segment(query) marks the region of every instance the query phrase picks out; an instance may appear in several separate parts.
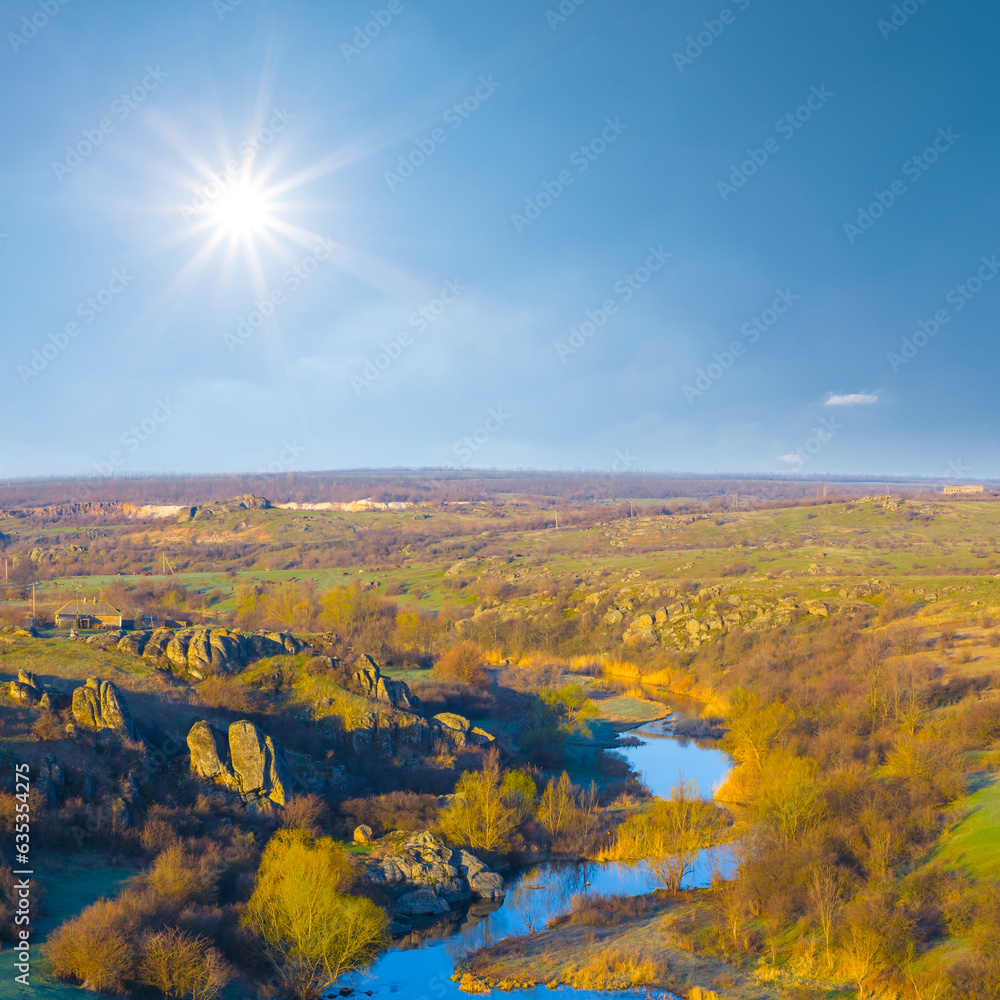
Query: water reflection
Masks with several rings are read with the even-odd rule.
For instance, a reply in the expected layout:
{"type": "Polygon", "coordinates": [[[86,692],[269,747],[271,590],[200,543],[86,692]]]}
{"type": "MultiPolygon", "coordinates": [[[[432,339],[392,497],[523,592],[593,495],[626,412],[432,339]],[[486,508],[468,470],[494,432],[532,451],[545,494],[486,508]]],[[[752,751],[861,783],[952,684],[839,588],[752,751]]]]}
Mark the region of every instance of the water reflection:
{"type": "Polygon", "coordinates": [[[620,748],[614,752],[625,758],[647,786],[652,794],[664,798],[669,797],[670,789],[682,779],[696,781],[701,795],[711,797],[714,791],[725,779],[733,763],[726,753],[715,748],[713,741],[693,741],[667,734],[664,729],[669,727],[669,720],[661,720],[630,731],[629,735],[645,741],[642,746],[620,748]]]}
{"type": "MultiPolygon", "coordinates": [[[[633,895],[650,892],[658,882],[644,865],[581,863],[539,865],[508,880],[506,899],[501,903],[480,903],[430,922],[406,935],[367,973],[349,977],[337,985],[350,985],[378,997],[399,996],[400,1000],[455,1000],[466,997],[451,979],[457,958],[510,936],[544,929],[551,918],[570,910],[573,896],[583,893],[633,895]]],[[[618,750],[642,776],[654,795],[668,796],[670,787],[682,777],[695,780],[706,796],[723,780],[732,763],[726,754],[714,748],[664,734],[663,723],[653,723],[631,732],[644,741],[642,746],[618,750]]],[[[732,859],[722,850],[701,852],[683,887],[708,886],[715,876],[732,871],[732,859]]],[[[563,990],[577,1000],[608,1000],[605,992],[563,990]]],[[[543,986],[511,994],[518,997],[550,997],[552,992],[543,986]]],[[[617,993],[615,997],[647,996],[643,993],[617,993]]]]}

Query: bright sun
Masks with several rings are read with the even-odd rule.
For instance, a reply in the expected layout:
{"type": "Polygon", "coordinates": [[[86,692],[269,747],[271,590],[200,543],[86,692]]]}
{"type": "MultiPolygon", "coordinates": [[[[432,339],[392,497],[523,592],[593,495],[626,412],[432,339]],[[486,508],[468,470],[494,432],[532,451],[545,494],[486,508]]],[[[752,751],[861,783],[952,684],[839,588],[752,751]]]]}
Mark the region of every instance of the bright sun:
{"type": "Polygon", "coordinates": [[[266,193],[246,183],[236,185],[221,194],[213,206],[210,215],[212,221],[220,233],[237,238],[247,238],[268,228],[272,221],[271,208],[266,193]]]}

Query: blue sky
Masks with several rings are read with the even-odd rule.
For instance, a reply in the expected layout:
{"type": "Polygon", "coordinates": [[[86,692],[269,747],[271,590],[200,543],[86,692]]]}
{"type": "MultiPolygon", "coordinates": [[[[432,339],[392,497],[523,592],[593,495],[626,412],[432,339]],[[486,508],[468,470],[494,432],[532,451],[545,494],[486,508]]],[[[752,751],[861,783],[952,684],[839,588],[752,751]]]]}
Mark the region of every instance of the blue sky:
{"type": "Polygon", "coordinates": [[[170,4],[9,0],[0,15],[0,80],[6,111],[0,159],[0,286],[4,302],[0,359],[0,476],[434,466],[916,474],[962,479],[1000,476],[996,390],[1000,254],[995,50],[1000,12],[985,2],[843,0],[839,3],[570,0],[302,2],[178,0],[170,4]]]}

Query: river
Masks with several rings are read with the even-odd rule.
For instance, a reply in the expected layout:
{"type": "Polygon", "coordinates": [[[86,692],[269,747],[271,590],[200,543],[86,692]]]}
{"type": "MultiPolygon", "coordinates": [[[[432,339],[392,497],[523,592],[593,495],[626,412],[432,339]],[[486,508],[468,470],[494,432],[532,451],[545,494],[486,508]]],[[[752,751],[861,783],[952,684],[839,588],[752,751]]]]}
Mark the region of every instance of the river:
{"type": "MultiPolygon", "coordinates": [[[[467,913],[456,913],[430,930],[401,939],[368,972],[344,978],[338,985],[349,985],[378,998],[401,1000],[455,1000],[466,997],[451,979],[457,958],[483,945],[544,928],[549,918],[568,911],[574,895],[584,893],[637,895],[654,889],[657,882],[643,866],[607,863],[543,864],[508,881],[506,900],[494,911],[486,904],[473,905],[467,913]]],[[[729,770],[730,759],[717,749],[698,747],[694,742],[664,734],[662,721],[632,731],[644,744],[618,750],[642,777],[653,794],[665,796],[681,778],[696,781],[703,795],[710,795],[729,770]]],[[[684,884],[691,887],[708,885],[719,859],[705,851],[684,884]]],[[[559,992],[573,994],[573,1000],[606,1000],[608,993],[565,988],[559,992]]],[[[551,991],[543,986],[510,995],[522,998],[551,996],[551,991]]],[[[616,993],[616,997],[629,998],[629,993],[616,993]]]]}

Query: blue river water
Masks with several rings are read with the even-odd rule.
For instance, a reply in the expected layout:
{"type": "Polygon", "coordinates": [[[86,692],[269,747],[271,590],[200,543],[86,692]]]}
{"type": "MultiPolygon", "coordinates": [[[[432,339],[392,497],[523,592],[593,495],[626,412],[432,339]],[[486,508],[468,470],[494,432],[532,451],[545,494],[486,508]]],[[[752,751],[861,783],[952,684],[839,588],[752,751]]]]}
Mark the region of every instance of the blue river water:
{"type": "MultiPolygon", "coordinates": [[[[337,983],[384,1000],[455,1000],[467,997],[451,979],[458,958],[482,946],[494,943],[506,937],[543,929],[549,919],[570,909],[573,896],[583,893],[635,895],[651,891],[658,883],[645,866],[614,863],[546,864],[519,875],[507,883],[507,896],[499,908],[474,904],[467,914],[452,914],[452,919],[398,941],[368,972],[348,977],[337,983]]],[[[631,732],[644,741],[643,745],[618,750],[643,778],[653,795],[668,796],[671,787],[683,779],[696,781],[703,795],[710,796],[732,766],[727,755],[718,750],[700,748],[693,742],[663,734],[663,723],[653,723],[631,732]]],[[[708,886],[716,869],[724,873],[727,859],[704,851],[684,886],[708,886]]],[[[596,1000],[609,994],[561,987],[559,993],[572,994],[573,1000],[596,1000]]],[[[545,986],[509,994],[520,999],[553,995],[545,986]]],[[[629,998],[629,993],[615,993],[616,997],[629,998]]]]}

